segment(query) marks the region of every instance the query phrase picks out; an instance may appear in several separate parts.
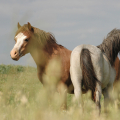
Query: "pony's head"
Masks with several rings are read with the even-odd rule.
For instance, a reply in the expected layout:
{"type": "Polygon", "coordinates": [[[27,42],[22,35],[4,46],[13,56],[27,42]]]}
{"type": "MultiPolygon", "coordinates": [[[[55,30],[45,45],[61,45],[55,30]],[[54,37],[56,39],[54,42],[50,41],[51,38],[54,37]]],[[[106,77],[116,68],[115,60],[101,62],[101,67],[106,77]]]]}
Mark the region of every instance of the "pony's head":
{"type": "Polygon", "coordinates": [[[22,26],[18,23],[18,29],[15,35],[15,39],[14,37],[16,43],[15,44],[10,54],[12,59],[15,60],[20,60],[18,59],[28,53],[36,53],[34,52],[38,49],[36,48],[39,48],[39,50],[48,50],[50,52],[48,49],[48,46],[50,49],[51,45],[50,47],[51,44],[54,45],[52,44],[56,45],[56,49],[58,48],[57,45],[58,46],[56,42],[56,40],[52,34],[48,32],[46,32],[37,28],[34,27],[28,22],[29,23],[22,26]]]}
{"type": "Polygon", "coordinates": [[[19,58],[26,54],[30,52],[30,51],[34,45],[34,41],[32,39],[34,33],[34,29],[28,21],[28,24],[26,24],[23,26],[21,26],[18,22],[18,29],[14,38],[15,42],[15,44],[13,48],[10,53],[12,59],[15,60],[19,60],[19,58]]]}

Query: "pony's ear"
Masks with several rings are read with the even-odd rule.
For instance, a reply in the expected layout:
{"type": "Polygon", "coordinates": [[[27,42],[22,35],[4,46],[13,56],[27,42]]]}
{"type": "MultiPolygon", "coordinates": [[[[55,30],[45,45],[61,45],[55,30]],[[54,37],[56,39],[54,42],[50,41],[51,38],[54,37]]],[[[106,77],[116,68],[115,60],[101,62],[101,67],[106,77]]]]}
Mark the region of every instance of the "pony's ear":
{"type": "Polygon", "coordinates": [[[17,26],[19,30],[20,27],[22,26],[19,24],[19,21],[17,26]]]}
{"type": "Polygon", "coordinates": [[[28,29],[33,32],[34,32],[34,30],[30,23],[28,21],[28,29]]]}

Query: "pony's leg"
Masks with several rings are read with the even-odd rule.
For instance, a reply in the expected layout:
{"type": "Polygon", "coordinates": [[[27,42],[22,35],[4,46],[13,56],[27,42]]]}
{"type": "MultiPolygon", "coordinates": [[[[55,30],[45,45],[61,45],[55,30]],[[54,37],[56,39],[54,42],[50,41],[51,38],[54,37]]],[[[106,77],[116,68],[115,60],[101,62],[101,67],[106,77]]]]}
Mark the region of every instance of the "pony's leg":
{"type": "Polygon", "coordinates": [[[60,94],[61,99],[62,97],[61,102],[62,102],[61,107],[62,110],[67,110],[67,88],[64,83],[60,82],[57,89],[60,94]]]}
{"type": "Polygon", "coordinates": [[[100,101],[102,92],[101,85],[98,83],[96,83],[95,98],[95,102],[97,107],[98,112],[99,110],[99,116],[101,111],[101,106],[100,101]]]}
{"type": "Polygon", "coordinates": [[[107,88],[103,89],[104,102],[104,111],[107,111],[108,101],[109,103],[109,97],[108,88],[106,87],[107,88]]]}
{"type": "Polygon", "coordinates": [[[78,103],[78,107],[80,107],[83,112],[83,107],[82,94],[81,85],[78,81],[78,85],[75,86],[74,84],[75,88],[74,86],[74,92],[76,99],[78,103]]]}
{"type": "Polygon", "coordinates": [[[78,105],[81,106],[82,98],[82,93],[80,88],[82,87],[79,86],[74,89],[75,96],[78,102],[78,105]]]}
{"type": "Polygon", "coordinates": [[[103,90],[104,102],[104,109],[107,113],[108,109],[109,108],[107,108],[110,101],[110,93],[112,90],[113,86],[114,85],[110,84],[104,89],[103,90]]]}
{"type": "MultiPolygon", "coordinates": [[[[78,51],[74,50],[76,51],[73,50],[72,54],[71,52],[70,66],[70,72],[71,80],[73,84],[74,88],[74,93],[80,107],[83,107],[81,106],[82,104],[81,105],[82,100],[82,91],[81,87],[82,81],[82,71],[80,65],[81,67],[80,62],[80,52],[81,50],[78,51]]],[[[81,48],[82,50],[82,47],[81,48]]]]}
{"type": "Polygon", "coordinates": [[[82,91],[81,87],[82,77],[80,73],[81,72],[77,73],[76,69],[70,69],[71,71],[71,78],[74,88],[74,93],[76,98],[78,102],[79,107],[82,107],[82,103],[81,105],[82,101],[82,91]]]}

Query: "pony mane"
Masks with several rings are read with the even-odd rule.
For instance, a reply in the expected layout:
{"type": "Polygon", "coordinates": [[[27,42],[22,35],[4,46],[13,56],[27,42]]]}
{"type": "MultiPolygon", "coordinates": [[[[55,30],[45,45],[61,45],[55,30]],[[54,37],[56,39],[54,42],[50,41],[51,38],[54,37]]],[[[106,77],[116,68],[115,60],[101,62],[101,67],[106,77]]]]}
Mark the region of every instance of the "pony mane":
{"type": "Polygon", "coordinates": [[[35,33],[38,38],[39,39],[37,39],[40,44],[41,45],[45,47],[50,46],[48,45],[52,45],[56,46],[56,48],[60,47],[64,47],[62,45],[58,44],[53,34],[49,32],[46,32],[42,30],[36,28],[34,28],[38,30],[35,31],[35,33]],[[38,32],[39,32],[39,33],[38,34],[38,32]]]}
{"type": "Polygon", "coordinates": [[[98,46],[97,46],[101,51],[105,53],[112,67],[113,65],[114,67],[115,60],[120,50],[120,29],[115,29],[117,28],[113,29],[112,31],[108,33],[107,37],[103,40],[102,44],[101,44],[98,46]]]}

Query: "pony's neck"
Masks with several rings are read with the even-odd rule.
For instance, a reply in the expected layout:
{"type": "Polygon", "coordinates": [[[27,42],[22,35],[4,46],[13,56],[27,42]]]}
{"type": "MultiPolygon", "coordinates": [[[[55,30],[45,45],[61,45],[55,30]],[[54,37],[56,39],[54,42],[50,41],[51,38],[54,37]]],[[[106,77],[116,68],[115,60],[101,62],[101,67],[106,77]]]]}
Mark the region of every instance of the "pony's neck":
{"type": "Polygon", "coordinates": [[[46,32],[37,28],[34,28],[34,37],[36,38],[34,38],[36,42],[35,43],[34,47],[34,51],[30,50],[32,51],[31,54],[37,66],[44,66],[42,67],[46,66],[47,63],[49,59],[55,55],[55,54],[59,54],[60,50],[60,48],[64,47],[62,46],[57,44],[55,37],[50,33],[48,32],[46,32]]]}
{"type": "Polygon", "coordinates": [[[41,66],[45,64],[46,60],[46,55],[43,50],[42,50],[38,48],[37,48],[32,51],[30,53],[35,62],[37,66],[41,66]]]}
{"type": "Polygon", "coordinates": [[[47,53],[49,57],[53,55],[58,54],[63,47],[63,46],[56,44],[58,43],[55,43],[51,44],[46,44],[46,45],[43,50],[45,50],[43,51],[47,53]]]}
{"type": "Polygon", "coordinates": [[[49,59],[53,57],[53,55],[58,54],[59,54],[60,48],[61,46],[57,44],[51,44],[49,45],[45,45],[45,47],[41,49],[40,47],[35,48],[34,51],[30,52],[30,53],[33,58],[35,62],[38,67],[42,67],[46,66],[47,63],[49,59]]]}

